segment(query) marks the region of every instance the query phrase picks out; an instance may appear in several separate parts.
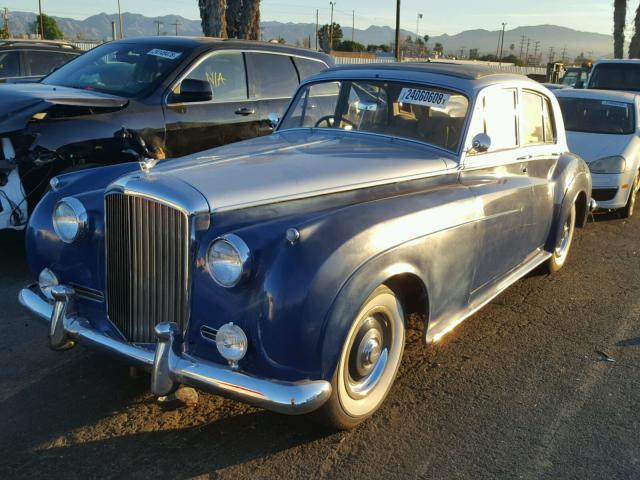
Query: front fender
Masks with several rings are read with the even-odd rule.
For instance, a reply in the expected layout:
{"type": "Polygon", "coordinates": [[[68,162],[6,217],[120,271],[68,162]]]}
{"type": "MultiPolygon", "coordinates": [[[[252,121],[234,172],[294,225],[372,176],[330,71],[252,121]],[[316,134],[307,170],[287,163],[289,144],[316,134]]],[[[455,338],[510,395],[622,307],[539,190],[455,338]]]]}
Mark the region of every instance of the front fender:
{"type": "Polygon", "coordinates": [[[567,152],[560,156],[551,180],[554,184],[554,201],[553,218],[548,239],[545,245],[545,250],[553,252],[561,235],[564,222],[573,204],[577,202],[576,219],[576,225],[581,228],[585,226],[587,221],[589,210],[588,206],[591,198],[592,186],[591,175],[587,165],[581,157],[567,152]]]}

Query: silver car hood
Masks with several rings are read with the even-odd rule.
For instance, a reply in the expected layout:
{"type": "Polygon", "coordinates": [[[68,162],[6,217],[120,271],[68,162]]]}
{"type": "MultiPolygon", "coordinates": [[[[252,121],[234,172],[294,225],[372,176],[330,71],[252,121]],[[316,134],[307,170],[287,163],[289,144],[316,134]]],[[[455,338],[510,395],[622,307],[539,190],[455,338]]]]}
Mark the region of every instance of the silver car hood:
{"type": "MultiPolygon", "coordinates": [[[[323,132],[308,130],[296,130],[283,132],[210,150],[159,164],[143,177],[137,174],[138,180],[163,183],[167,176],[185,183],[202,193],[213,211],[225,211],[377,185],[426,176],[447,170],[447,165],[455,165],[452,156],[426,145],[380,136],[347,132],[323,132]]],[[[135,189],[136,180],[132,178],[128,186],[135,189]]]]}

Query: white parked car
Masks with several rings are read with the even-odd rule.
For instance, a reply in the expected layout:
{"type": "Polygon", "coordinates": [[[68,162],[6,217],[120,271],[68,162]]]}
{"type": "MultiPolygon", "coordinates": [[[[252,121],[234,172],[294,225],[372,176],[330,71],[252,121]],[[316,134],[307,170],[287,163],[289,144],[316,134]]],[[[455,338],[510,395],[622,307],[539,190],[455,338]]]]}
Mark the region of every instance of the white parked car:
{"type": "Polygon", "coordinates": [[[640,130],[638,120],[638,115],[640,104],[640,95],[628,92],[596,90],[579,90],[567,89],[554,92],[559,101],[564,119],[569,149],[583,158],[588,164],[592,174],[593,189],[592,196],[597,202],[599,207],[607,209],[619,209],[624,218],[632,216],[635,203],[635,195],[640,184],[639,176],[640,162],[640,130]]]}

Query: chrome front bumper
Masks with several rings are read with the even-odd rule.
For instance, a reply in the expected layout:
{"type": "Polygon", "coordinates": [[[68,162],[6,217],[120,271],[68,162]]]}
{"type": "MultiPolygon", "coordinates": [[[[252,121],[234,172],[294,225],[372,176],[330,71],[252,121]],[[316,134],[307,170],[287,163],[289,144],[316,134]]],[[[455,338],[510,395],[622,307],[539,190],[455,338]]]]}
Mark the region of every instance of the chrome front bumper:
{"type": "Polygon", "coordinates": [[[75,293],[72,288],[61,286],[54,287],[51,292],[56,302],[50,303],[40,295],[38,287],[34,285],[20,291],[19,300],[22,305],[49,324],[49,343],[54,350],[65,350],[74,346],[77,341],[90,344],[122,358],[138,367],[151,371],[151,391],[159,397],[173,392],[180,384],[187,385],[280,413],[293,415],[309,413],[322,405],[331,395],[331,384],[326,381],[283,382],[258,378],[215,363],[192,357],[184,353],[182,337],[175,323],[161,323],[156,326],[157,345],[154,351],[121,341],[94,330],[87,320],[75,315],[73,311],[75,293]]]}

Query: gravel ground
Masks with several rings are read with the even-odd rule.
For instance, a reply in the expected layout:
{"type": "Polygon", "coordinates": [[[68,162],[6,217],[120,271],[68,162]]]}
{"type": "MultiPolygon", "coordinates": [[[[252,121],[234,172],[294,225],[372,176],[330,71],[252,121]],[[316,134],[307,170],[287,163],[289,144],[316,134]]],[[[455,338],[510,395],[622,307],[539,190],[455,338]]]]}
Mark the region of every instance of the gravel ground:
{"type": "Polygon", "coordinates": [[[0,317],[5,333],[0,339],[0,453],[0,478],[215,478],[228,479],[258,478],[585,479],[640,479],[640,258],[640,217],[628,222],[614,216],[600,216],[576,237],[567,266],[555,276],[529,275],[434,346],[421,347],[418,318],[413,318],[409,341],[397,383],[378,415],[351,432],[329,433],[302,418],[284,417],[202,393],[197,407],[164,408],[147,393],[149,376],[131,377],[126,366],[83,347],[57,354],[46,349],[46,328],[17,305],[18,288],[30,281],[19,240],[3,238],[0,250],[0,317]]]}

